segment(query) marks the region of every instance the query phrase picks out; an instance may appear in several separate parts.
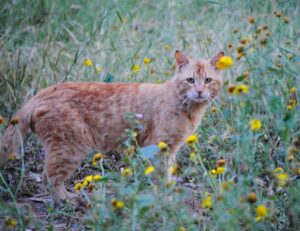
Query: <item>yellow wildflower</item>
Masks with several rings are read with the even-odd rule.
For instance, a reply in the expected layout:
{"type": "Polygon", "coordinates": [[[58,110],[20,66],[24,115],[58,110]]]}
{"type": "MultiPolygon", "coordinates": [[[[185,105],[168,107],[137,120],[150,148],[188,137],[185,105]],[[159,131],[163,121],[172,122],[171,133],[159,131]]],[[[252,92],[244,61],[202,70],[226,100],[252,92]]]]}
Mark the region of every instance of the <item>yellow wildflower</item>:
{"type": "Polygon", "coordinates": [[[77,192],[82,188],[83,188],[82,184],[80,183],[76,183],[74,188],[75,190],[75,192],[77,192]]]}
{"type": "Polygon", "coordinates": [[[217,159],[216,165],[219,167],[224,167],[226,164],[226,160],[222,158],[218,160],[217,159]]]}
{"type": "Polygon", "coordinates": [[[128,147],[125,151],[125,155],[130,156],[134,154],[136,150],[135,146],[132,145],[128,146],[128,147]]]}
{"type": "Polygon", "coordinates": [[[196,151],[195,153],[194,151],[189,154],[189,159],[195,163],[196,165],[198,162],[198,157],[196,153],[196,151]]]}
{"type": "Polygon", "coordinates": [[[96,167],[98,163],[97,161],[92,161],[92,166],[96,167]]]}
{"type": "Polygon", "coordinates": [[[255,22],[255,18],[253,16],[249,16],[248,19],[248,23],[250,24],[254,24],[255,22]]]}
{"type": "Polygon", "coordinates": [[[82,188],[84,188],[88,185],[88,181],[86,180],[85,179],[82,183],[82,188]]]}
{"type": "Polygon", "coordinates": [[[233,91],[233,94],[238,94],[243,93],[247,94],[249,92],[248,87],[248,86],[244,84],[239,84],[241,85],[237,85],[233,91]]]}
{"type": "Polygon", "coordinates": [[[162,142],[159,142],[158,146],[161,151],[167,151],[168,145],[164,142],[160,141],[162,142]]]}
{"type": "Polygon", "coordinates": [[[96,69],[98,74],[100,74],[102,72],[102,68],[101,67],[97,67],[96,69]]]}
{"type": "Polygon", "coordinates": [[[88,67],[92,66],[92,61],[90,60],[92,59],[86,58],[84,62],[85,66],[88,67]]]}
{"type": "Polygon", "coordinates": [[[14,152],[11,152],[9,158],[12,162],[15,158],[15,156],[14,152]]]}
{"type": "Polygon", "coordinates": [[[149,175],[155,171],[155,168],[151,165],[149,166],[145,169],[145,170],[144,174],[147,175],[149,175]]]}
{"type": "Polygon", "coordinates": [[[223,167],[217,167],[217,173],[220,174],[224,174],[225,170],[225,168],[223,167]]]}
{"type": "Polygon", "coordinates": [[[15,218],[6,218],[4,222],[5,222],[5,224],[9,229],[13,229],[15,226],[16,228],[17,222],[15,218]]]}
{"type": "Polygon", "coordinates": [[[98,174],[93,176],[93,180],[94,182],[101,181],[99,180],[103,177],[102,176],[98,174]]]}
{"type": "Polygon", "coordinates": [[[229,191],[229,183],[231,182],[224,181],[223,183],[222,181],[222,186],[223,190],[228,191],[229,191]]]}
{"type": "Polygon", "coordinates": [[[297,105],[297,101],[293,99],[289,101],[288,104],[287,109],[290,110],[296,107],[297,105]]]}
{"type": "Polygon", "coordinates": [[[124,168],[121,174],[121,175],[125,177],[132,176],[133,174],[132,169],[130,168],[125,168],[125,170],[124,168]]]}
{"type": "Polygon", "coordinates": [[[289,19],[286,15],[283,19],[284,23],[288,24],[289,23],[289,19]]]}
{"type": "Polygon", "coordinates": [[[181,225],[178,229],[178,231],[186,231],[186,229],[182,226],[181,225]]]}
{"type": "Polygon", "coordinates": [[[84,181],[88,182],[92,182],[93,178],[93,176],[91,175],[89,175],[85,177],[84,180],[84,181]]]}
{"type": "Polygon", "coordinates": [[[168,44],[166,44],[165,46],[164,44],[164,49],[167,50],[168,50],[172,47],[168,44]]]}
{"type": "Polygon", "coordinates": [[[277,182],[280,187],[284,187],[285,186],[287,181],[289,177],[287,173],[280,173],[276,174],[276,176],[277,182]]]}
{"type": "Polygon", "coordinates": [[[252,131],[256,131],[260,130],[262,125],[260,120],[258,119],[254,119],[250,121],[251,129],[252,131]]]}
{"type": "Polygon", "coordinates": [[[218,109],[214,106],[213,105],[210,109],[211,114],[212,113],[215,113],[217,110],[218,109]]]}
{"type": "Polygon", "coordinates": [[[247,196],[247,200],[249,203],[253,203],[256,202],[257,198],[256,193],[254,192],[250,192],[247,196]]]}
{"type": "Polygon", "coordinates": [[[178,173],[179,169],[178,165],[173,165],[175,166],[171,166],[169,169],[169,173],[173,175],[179,174],[178,173]]]}
{"type": "Polygon", "coordinates": [[[236,86],[234,85],[232,85],[227,88],[228,93],[232,94],[235,90],[236,86]]]}
{"type": "Polygon", "coordinates": [[[223,56],[217,61],[216,65],[217,69],[221,70],[229,68],[233,65],[233,61],[231,57],[227,56],[223,56]]]}
{"type": "Polygon", "coordinates": [[[274,169],[273,172],[275,175],[279,173],[283,173],[285,171],[280,167],[278,167],[274,169]]]}
{"type": "Polygon", "coordinates": [[[150,63],[151,59],[150,61],[150,58],[146,57],[144,59],[144,64],[146,64],[146,65],[150,63]]]}
{"type": "Polygon", "coordinates": [[[217,170],[213,169],[210,171],[213,176],[216,176],[217,174],[217,170]]]}
{"type": "Polygon", "coordinates": [[[190,145],[194,144],[197,140],[197,134],[193,134],[191,135],[186,139],[186,143],[190,145]]]}
{"type": "Polygon", "coordinates": [[[114,199],[112,199],[111,202],[112,207],[115,209],[122,209],[124,206],[124,202],[120,200],[114,199]]]}
{"type": "Polygon", "coordinates": [[[104,155],[100,153],[96,153],[93,157],[93,162],[94,162],[98,161],[104,157],[104,155]]]}
{"type": "Polygon", "coordinates": [[[136,64],[137,65],[133,65],[132,70],[134,74],[137,74],[139,71],[140,70],[140,66],[136,64]]]}
{"type": "Polygon", "coordinates": [[[267,216],[268,212],[267,208],[263,205],[258,205],[256,209],[256,221],[258,221],[258,222],[265,219],[267,216]]]}
{"type": "Polygon", "coordinates": [[[203,200],[201,204],[201,207],[204,209],[208,208],[212,208],[212,199],[213,199],[211,195],[209,194],[207,194],[205,198],[203,200]]]}
{"type": "Polygon", "coordinates": [[[1,126],[4,122],[4,118],[0,116],[0,124],[1,126]]]}

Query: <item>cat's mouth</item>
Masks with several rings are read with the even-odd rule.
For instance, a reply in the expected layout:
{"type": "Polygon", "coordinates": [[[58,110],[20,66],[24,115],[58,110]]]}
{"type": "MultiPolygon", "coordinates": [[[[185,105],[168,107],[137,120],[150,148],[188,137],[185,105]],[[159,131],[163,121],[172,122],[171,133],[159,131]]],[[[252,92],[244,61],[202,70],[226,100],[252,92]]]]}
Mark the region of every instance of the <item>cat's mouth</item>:
{"type": "Polygon", "coordinates": [[[194,97],[190,100],[194,100],[192,101],[196,102],[200,103],[209,101],[209,99],[204,97],[200,95],[201,96],[194,97]]]}

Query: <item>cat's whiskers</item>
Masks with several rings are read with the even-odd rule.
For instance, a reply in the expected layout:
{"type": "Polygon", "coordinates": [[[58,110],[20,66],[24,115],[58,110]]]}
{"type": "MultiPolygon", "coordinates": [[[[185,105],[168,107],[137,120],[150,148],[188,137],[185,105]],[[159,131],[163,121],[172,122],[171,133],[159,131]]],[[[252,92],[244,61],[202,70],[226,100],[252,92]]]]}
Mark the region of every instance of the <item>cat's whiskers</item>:
{"type": "Polygon", "coordinates": [[[180,110],[184,110],[184,107],[186,103],[188,103],[189,99],[191,98],[187,97],[182,101],[181,105],[180,110]],[[187,102],[186,102],[186,101],[187,101],[187,102]]]}

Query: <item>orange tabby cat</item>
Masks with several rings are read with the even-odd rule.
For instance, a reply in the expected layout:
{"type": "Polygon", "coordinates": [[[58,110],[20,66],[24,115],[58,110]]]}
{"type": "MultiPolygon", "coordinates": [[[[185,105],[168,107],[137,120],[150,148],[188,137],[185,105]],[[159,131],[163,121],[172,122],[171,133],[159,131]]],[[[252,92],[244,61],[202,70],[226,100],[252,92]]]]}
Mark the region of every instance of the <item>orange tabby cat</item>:
{"type": "MultiPolygon", "coordinates": [[[[24,139],[29,129],[36,133],[43,145],[46,153],[45,160],[44,174],[54,187],[54,198],[58,201],[73,196],[65,190],[64,182],[80,164],[91,150],[99,150],[103,151],[114,150],[122,142],[119,138],[126,128],[130,126],[124,115],[129,112],[142,114],[141,123],[143,127],[138,133],[137,139],[140,146],[156,144],[163,140],[168,146],[170,154],[169,161],[170,166],[174,164],[176,153],[187,137],[195,131],[199,124],[209,102],[219,94],[222,83],[222,79],[215,65],[219,58],[223,56],[223,51],[210,60],[197,60],[186,56],[177,50],[175,54],[176,64],[176,72],[172,79],[162,84],[138,83],[103,83],[91,82],[61,83],[42,90],[25,104],[23,108],[18,111],[15,116],[19,121],[18,126],[24,139]]],[[[2,138],[1,159],[7,159],[11,153],[16,152],[20,145],[18,133],[15,126],[9,125],[2,138]]]]}

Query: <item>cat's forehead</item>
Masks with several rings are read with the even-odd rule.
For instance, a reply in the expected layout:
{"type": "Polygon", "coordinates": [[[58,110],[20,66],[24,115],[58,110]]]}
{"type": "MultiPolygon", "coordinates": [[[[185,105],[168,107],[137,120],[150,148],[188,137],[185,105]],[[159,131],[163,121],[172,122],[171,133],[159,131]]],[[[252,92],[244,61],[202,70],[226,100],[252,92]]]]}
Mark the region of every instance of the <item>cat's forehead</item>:
{"type": "Polygon", "coordinates": [[[189,75],[197,77],[197,76],[202,77],[211,76],[216,74],[214,69],[210,63],[210,61],[200,59],[198,60],[192,59],[194,60],[190,60],[190,63],[189,68],[186,69],[186,70],[189,75]]]}

